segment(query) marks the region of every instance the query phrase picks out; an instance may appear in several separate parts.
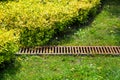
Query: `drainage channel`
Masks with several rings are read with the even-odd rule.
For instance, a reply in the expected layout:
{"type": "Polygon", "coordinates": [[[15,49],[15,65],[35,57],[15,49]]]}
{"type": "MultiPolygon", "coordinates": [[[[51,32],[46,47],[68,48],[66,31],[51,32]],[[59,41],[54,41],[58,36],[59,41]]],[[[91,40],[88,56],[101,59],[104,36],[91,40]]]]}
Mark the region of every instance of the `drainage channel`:
{"type": "Polygon", "coordinates": [[[120,53],[120,46],[39,46],[41,47],[29,48],[22,48],[15,54],[32,54],[30,55],[39,54],[37,55],[46,54],[108,54],[119,55],[120,53]]]}

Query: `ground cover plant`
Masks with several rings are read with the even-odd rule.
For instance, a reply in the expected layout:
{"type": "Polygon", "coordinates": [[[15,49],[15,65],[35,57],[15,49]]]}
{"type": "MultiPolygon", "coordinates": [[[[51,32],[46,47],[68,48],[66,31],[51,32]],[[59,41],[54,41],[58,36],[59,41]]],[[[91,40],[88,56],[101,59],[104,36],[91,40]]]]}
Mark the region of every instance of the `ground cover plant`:
{"type": "Polygon", "coordinates": [[[1,1],[0,4],[0,24],[3,29],[3,27],[5,28],[9,30],[9,29],[13,29],[17,28],[19,30],[20,34],[20,42],[22,46],[38,46],[46,44],[54,35],[55,34],[60,31],[65,31],[66,27],[72,24],[77,21],[80,23],[85,23],[89,17],[91,14],[91,16],[96,14],[97,9],[100,3],[100,0],[15,0],[11,1],[7,0],[8,1],[1,1]]]}
{"type": "Polygon", "coordinates": [[[14,32],[15,34],[14,30],[7,31],[3,29],[1,29],[0,32],[0,68],[4,67],[3,66],[3,63],[6,62],[10,62],[12,58],[13,60],[14,56],[14,54],[17,50],[18,52],[18,43],[17,42],[18,38],[17,34],[15,37],[14,32]]]}

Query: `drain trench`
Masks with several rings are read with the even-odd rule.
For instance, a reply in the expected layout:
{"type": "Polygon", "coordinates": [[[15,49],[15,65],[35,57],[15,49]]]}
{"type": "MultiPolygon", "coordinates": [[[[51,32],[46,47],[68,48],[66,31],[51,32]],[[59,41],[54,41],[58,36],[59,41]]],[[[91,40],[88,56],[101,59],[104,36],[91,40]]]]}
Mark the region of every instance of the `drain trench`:
{"type": "Polygon", "coordinates": [[[120,46],[39,46],[41,47],[29,48],[22,48],[15,54],[120,54],[120,46]]]}

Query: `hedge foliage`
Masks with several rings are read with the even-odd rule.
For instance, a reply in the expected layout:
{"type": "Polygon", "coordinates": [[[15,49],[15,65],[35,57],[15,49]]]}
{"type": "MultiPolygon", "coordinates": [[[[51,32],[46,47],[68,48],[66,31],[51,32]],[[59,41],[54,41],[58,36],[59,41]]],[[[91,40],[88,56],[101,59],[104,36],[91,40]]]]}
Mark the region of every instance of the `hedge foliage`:
{"type": "Polygon", "coordinates": [[[96,10],[100,3],[100,0],[15,0],[17,1],[0,2],[0,22],[1,28],[5,28],[9,30],[12,29],[18,29],[20,32],[20,42],[22,46],[38,46],[43,45],[50,40],[53,36],[55,34],[60,31],[65,31],[65,28],[69,25],[78,21],[81,23],[85,23],[89,17],[90,15],[94,15],[96,14],[96,10]]]}
{"type": "MultiPolygon", "coordinates": [[[[14,53],[17,52],[18,48],[18,43],[17,42],[19,38],[18,39],[19,36],[14,34],[17,33],[13,30],[8,31],[3,29],[1,29],[0,32],[0,64],[5,63],[3,62],[8,62],[14,57],[14,53]]],[[[1,66],[0,65],[0,67],[1,67],[1,66]]]]}

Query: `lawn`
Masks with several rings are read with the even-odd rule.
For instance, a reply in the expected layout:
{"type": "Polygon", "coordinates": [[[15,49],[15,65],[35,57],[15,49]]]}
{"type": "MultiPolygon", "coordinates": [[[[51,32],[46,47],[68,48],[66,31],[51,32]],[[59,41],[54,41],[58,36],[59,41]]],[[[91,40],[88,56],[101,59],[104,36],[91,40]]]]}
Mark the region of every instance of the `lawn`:
{"type": "Polygon", "coordinates": [[[101,56],[87,57],[89,56],[70,56],[66,55],[68,56],[18,56],[15,61],[14,65],[11,64],[11,65],[4,70],[3,69],[0,73],[0,80],[119,80],[120,78],[120,59],[119,57],[101,56]]]}
{"type": "MultiPolygon", "coordinates": [[[[59,56],[49,56],[45,55],[41,56],[28,56],[22,55],[24,56],[18,56],[16,57],[14,62],[8,65],[5,69],[1,69],[0,72],[0,80],[119,80],[120,78],[120,60],[119,56],[103,56],[98,55],[94,56],[72,56],[68,55],[64,56],[63,55],[59,56]]],[[[49,45],[116,45],[120,46],[120,4],[119,6],[120,2],[119,0],[105,0],[104,5],[100,13],[87,25],[76,25],[75,28],[68,27],[67,31],[71,33],[69,33],[56,35],[56,39],[55,40],[51,40],[51,44],[50,42],[49,45]],[[64,37],[59,37],[57,36],[61,35],[64,37]],[[76,28],[76,26],[79,26],[79,28],[76,28]]]]}

